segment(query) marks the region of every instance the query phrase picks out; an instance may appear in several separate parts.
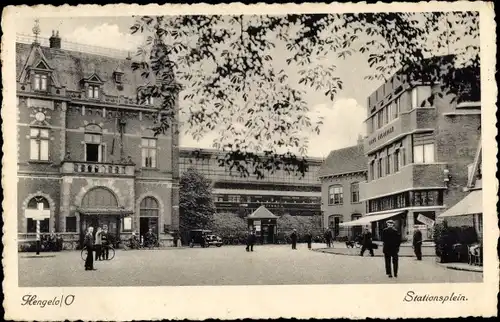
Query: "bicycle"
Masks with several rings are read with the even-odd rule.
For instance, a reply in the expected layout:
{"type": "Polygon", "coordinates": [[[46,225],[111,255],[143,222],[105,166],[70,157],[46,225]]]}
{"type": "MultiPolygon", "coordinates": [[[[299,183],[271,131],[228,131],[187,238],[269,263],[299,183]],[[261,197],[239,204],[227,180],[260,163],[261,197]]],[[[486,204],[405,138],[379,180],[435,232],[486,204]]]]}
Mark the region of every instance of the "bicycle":
{"type": "MultiPolygon", "coordinates": [[[[109,256],[108,256],[107,260],[111,260],[114,258],[115,254],[115,250],[113,246],[111,245],[102,245],[101,253],[102,252],[103,254],[104,249],[106,249],[107,248],[109,252],[109,256]]],[[[87,260],[86,259],[88,252],[86,247],[84,247],[81,251],[81,257],[83,260],[87,260]]]]}
{"type": "Polygon", "coordinates": [[[128,242],[124,243],[122,243],[124,251],[125,250],[138,250],[143,248],[143,245],[139,242],[141,241],[135,240],[128,240],[128,242]]]}

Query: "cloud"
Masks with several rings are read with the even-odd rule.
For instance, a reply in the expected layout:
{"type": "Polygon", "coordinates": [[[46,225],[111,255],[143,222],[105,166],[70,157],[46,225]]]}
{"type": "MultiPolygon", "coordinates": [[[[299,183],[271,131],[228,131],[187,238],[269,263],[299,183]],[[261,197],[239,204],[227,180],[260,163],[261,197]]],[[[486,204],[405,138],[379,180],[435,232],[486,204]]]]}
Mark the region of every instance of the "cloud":
{"type": "Polygon", "coordinates": [[[359,135],[365,135],[366,132],[364,122],[366,115],[366,109],[359,104],[355,99],[350,98],[346,99],[339,99],[331,105],[323,104],[319,104],[311,109],[311,117],[314,118],[314,115],[321,115],[324,119],[320,134],[311,136],[308,151],[308,156],[322,157],[326,157],[331,150],[342,148],[356,144],[359,135]]]}
{"type": "MultiPolygon", "coordinates": [[[[313,121],[319,116],[322,116],[324,122],[319,135],[314,134],[309,137],[309,145],[307,155],[311,157],[326,157],[331,150],[342,148],[356,144],[359,135],[366,135],[364,121],[366,117],[366,109],[359,104],[355,99],[348,98],[346,99],[338,99],[334,104],[318,104],[311,109],[310,116],[313,121]]],[[[203,136],[202,140],[196,141],[191,135],[182,133],[180,139],[180,144],[182,147],[203,148],[211,148],[213,141],[219,137],[218,132],[209,132],[203,136]]],[[[281,152],[286,152],[287,149],[277,149],[281,152]]]]}
{"type": "Polygon", "coordinates": [[[180,136],[179,141],[179,145],[182,147],[196,148],[205,149],[211,149],[214,139],[218,138],[218,133],[216,132],[210,132],[205,134],[204,133],[203,138],[202,138],[198,141],[193,138],[192,135],[188,134],[181,133],[180,136]]]}
{"type": "Polygon", "coordinates": [[[121,32],[118,25],[105,23],[104,24],[98,25],[92,28],[82,26],[72,30],[72,31],[61,36],[65,39],[71,40],[71,42],[90,45],[116,49],[127,51],[135,51],[142,42],[144,38],[128,33],[121,32]]]}

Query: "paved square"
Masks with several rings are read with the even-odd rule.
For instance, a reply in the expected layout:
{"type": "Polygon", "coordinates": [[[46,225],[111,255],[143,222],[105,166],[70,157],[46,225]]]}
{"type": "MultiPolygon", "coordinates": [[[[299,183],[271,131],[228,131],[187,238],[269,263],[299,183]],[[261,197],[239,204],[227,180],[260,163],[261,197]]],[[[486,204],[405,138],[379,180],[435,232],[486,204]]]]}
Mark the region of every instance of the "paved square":
{"type": "MultiPolygon", "coordinates": [[[[388,283],[433,283],[482,282],[483,277],[482,273],[450,270],[436,264],[433,256],[417,262],[414,258],[400,258],[400,272],[398,278],[389,279],[384,273],[384,260],[380,257],[364,257],[329,254],[308,250],[304,244],[298,244],[298,250],[293,250],[287,245],[276,245],[256,246],[253,253],[246,252],[244,246],[225,246],[218,248],[178,248],[159,250],[117,250],[115,258],[111,261],[95,262],[96,271],[84,271],[84,264],[79,251],[52,253],[53,257],[34,258],[34,254],[19,253],[19,287],[81,286],[170,286],[205,285],[263,285],[292,284],[365,284],[388,283]]],[[[314,245],[319,248],[324,245],[314,245]]]]}

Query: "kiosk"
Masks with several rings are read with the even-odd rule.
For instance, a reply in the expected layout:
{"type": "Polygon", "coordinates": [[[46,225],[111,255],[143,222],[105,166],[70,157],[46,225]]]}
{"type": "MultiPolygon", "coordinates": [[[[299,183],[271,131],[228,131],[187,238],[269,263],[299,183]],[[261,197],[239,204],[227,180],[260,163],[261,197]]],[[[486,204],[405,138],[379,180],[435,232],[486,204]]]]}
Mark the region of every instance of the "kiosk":
{"type": "Polygon", "coordinates": [[[260,206],[260,207],[247,217],[248,225],[249,229],[254,229],[256,234],[257,240],[259,242],[262,244],[272,244],[276,243],[277,239],[276,237],[277,233],[277,221],[278,217],[272,213],[266,208],[264,206],[260,206]]]}

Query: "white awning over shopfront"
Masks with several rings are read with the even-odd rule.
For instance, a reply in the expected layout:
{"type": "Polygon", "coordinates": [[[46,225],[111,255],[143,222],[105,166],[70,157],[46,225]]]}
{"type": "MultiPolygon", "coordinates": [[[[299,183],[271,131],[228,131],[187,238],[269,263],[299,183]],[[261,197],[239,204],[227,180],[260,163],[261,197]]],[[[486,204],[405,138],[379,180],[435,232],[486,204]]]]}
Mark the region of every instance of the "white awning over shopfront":
{"type": "Polygon", "coordinates": [[[393,217],[394,217],[403,213],[403,211],[396,211],[398,212],[393,212],[389,213],[374,215],[369,215],[361,218],[357,220],[352,221],[339,224],[339,226],[362,226],[367,225],[373,222],[379,221],[393,217]]]}
{"type": "Polygon", "coordinates": [[[473,190],[464,198],[455,205],[449,209],[438,216],[439,217],[445,217],[462,216],[467,215],[480,214],[483,212],[482,201],[482,190],[473,190]]]}

